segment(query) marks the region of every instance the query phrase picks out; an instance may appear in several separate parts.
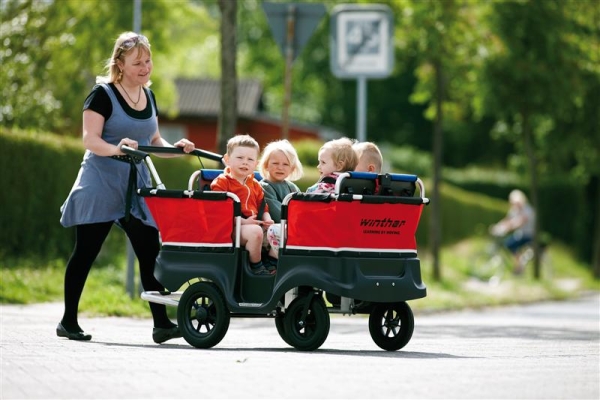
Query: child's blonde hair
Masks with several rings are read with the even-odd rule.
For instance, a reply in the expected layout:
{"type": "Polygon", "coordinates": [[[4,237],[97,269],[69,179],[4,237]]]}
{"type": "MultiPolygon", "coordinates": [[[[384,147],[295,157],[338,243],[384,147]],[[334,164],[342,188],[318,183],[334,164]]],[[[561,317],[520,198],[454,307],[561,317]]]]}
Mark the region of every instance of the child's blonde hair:
{"type": "Polygon", "coordinates": [[[258,166],[258,169],[264,179],[271,179],[268,170],[267,170],[269,159],[274,152],[279,151],[283,152],[291,166],[291,172],[287,179],[291,181],[295,181],[299,179],[303,176],[303,168],[296,151],[292,144],[287,140],[283,139],[269,143],[265,148],[258,166]]]}
{"type": "Polygon", "coordinates": [[[227,145],[227,155],[231,155],[234,149],[239,146],[246,147],[254,148],[257,152],[257,157],[260,153],[260,147],[257,141],[249,135],[245,134],[246,135],[236,135],[228,140],[227,145]]]}
{"type": "Polygon", "coordinates": [[[383,161],[383,158],[380,150],[377,145],[371,142],[354,142],[353,146],[359,160],[364,157],[368,164],[374,164],[377,173],[381,173],[383,161]]]}
{"type": "Polygon", "coordinates": [[[353,171],[356,167],[358,163],[358,157],[353,147],[353,143],[351,139],[344,137],[337,139],[331,140],[327,142],[320,148],[319,153],[324,150],[331,150],[332,156],[332,160],[335,165],[342,164],[342,165],[337,172],[348,171],[353,171]]]}

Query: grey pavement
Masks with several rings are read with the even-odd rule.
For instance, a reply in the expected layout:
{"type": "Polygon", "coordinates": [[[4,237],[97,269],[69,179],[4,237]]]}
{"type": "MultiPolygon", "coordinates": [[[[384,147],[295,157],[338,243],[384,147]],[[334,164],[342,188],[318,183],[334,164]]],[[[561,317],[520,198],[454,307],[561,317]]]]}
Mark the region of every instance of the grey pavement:
{"type": "Polygon", "coordinates": [[[158,346],[151,339],[151,319],[79,317],[81,326],[94,336],[92,342],[78,342],[56,337],[55,328],[62,313],[62,303],[38,304],[26,306],[0,305],[0,399],[138,399],[161,398],[194,399],[217,398],[440,398],[599,399],[600,392],[600,294],[571,302],[552,302],[516,307],[415,316],[415,333],[410,343],[398,352],[387,352],[379,349],[370,338],[366,317],[332,315],[330,335],[321,348],[314,352],[298,352],[286,345],[278,335],[271,319],[233,319],[224,340],[212,349],[198,350],[179,338],[158,346]]]}

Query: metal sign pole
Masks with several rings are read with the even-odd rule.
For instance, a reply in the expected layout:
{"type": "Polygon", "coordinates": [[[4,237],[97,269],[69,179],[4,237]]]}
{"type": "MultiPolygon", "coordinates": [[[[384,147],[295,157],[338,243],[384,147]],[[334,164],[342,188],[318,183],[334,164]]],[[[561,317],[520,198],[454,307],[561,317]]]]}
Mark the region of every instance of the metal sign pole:
{"type": "Polygon", "coordinates": [[[366,85],[367,81],[366,76],[362,75],[357,78],[357,136],[358,141],[362,142],[366,141],[367,134],[366,131],[366,110],[367,106],[366,85]]]}

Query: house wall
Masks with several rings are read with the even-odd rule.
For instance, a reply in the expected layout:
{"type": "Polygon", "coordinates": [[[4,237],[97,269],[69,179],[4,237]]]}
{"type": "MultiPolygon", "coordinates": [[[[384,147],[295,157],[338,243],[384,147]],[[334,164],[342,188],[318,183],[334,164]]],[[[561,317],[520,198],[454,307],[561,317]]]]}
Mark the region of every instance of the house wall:
{"type": "MultiPolygon", "coordinates": [[[[185,131],[188,139],[195,143],[196,147],[213,152],[217,152],[217,141],[218,121],[209,119],[198,120],[184,119],[176,121],[167,121],[163,119],[161,122],[161,128],[168,132],[169,128],[177,126],[183,128],[181,130],[185,131]]],[[[281,126],[276,122],[261,120],[255,120],[239,119],[236,132],[240,134],[248,134],[257,140],[262,150],[269,142],[281,139],[281,126]]],[[[288,140],[295,141],[307,139],[320,140],[318,131],[295,126],[290,126],[288,133],[288,140]]]]}

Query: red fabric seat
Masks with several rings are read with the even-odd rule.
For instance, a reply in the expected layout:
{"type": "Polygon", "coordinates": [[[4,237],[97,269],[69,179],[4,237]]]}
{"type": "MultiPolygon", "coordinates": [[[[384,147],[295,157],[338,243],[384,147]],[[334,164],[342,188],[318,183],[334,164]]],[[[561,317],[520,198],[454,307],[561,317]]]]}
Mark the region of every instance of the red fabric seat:
{"type": "Polygon", "coordinates": [[[292,199],[288,204],[287,217],[287,239],[284,248],[295,249],[341,251],[416,253],[416,242],[415,235],[424,204],[385,203],[381,204],[356,201],[333,201],[323,202],[292,199]]]}

